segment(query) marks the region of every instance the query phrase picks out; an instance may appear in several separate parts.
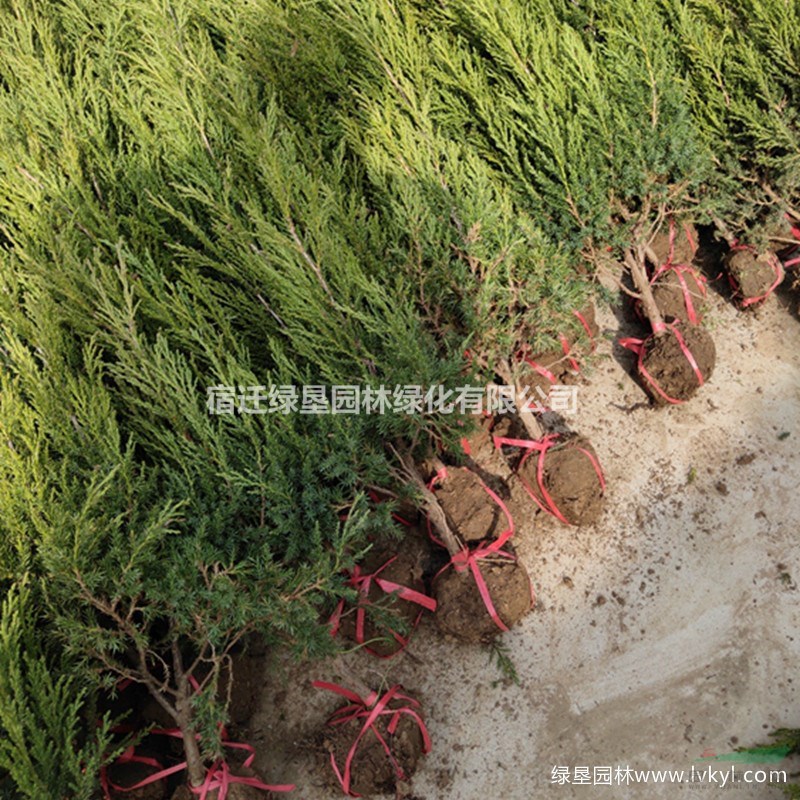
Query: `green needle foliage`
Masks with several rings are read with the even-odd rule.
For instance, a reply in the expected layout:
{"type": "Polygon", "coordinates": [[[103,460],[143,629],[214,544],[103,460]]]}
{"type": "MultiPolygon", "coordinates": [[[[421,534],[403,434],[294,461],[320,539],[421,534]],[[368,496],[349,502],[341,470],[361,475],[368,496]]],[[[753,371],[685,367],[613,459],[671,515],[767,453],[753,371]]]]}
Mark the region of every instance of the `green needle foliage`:
{"type": "Polygon", "coordinates": [[[452,130],[476,130],[484,156],[511,177],[526,203],[576,255],[582,255],[595,265],[602,264],[605,247],[627,247],[646,238],[667,213],[702,220],[716,201],[702,192],[713,167],[709,150],[695,124],[682,81],[675,71],[676,45],[664,32],[664,21],[656,2],[599,4],[588,14],[549,0],[532,3],[468,3],[457,0],[449,6],[458,47],[470,49],[469,68],[462,68],[465,57],[441,59],[456,101],[449,105],[452,130]]]}
{"type": "Polygon", "coordinates": [[[20,796],[36,800],[54,797],[87,800],[94,796],[99,769],[111,753],[120,752],[113,747],[110,718],[104,717],[96,727],[86,713],[90,698],[91,686],[83,681],[80,673],[65,655],[46,652],[36,626],[39,613],[24,580],[6,593],[0,609],[0,718],[4,735],[0,742],[0,769],[6,772],[20,796]]]}
{"type": "Polygon", "coordinates": [[[798,78],[800,67],[799,11],[794,4],[773,0],[738,3],[675,2],[665,3],[681,56],[679,63],[686,77],[688,92],[699,127],[714,155],[716,170],[708,185],[728,199],[723,220],[733,233],[748,230],[749,239],[763,243],[781,221],[782,214],[798,202],[800,140],[798,136],[798,78]]]}
{"type": "Polygon", "coordinates": [[[387,513],[366,516],[357,503],[344,524],[339,517],[368,482],[388,483],[390,471],[380,438],[367,436],[368,417],[246,413],[236,417],[208,414],[208,388],[271,387],[364,377],[398,382],[437,366],[409,308],[384,297],[381,284],[361,268],[360,246],[374,259],[371,237],[379,233],[364,207],[339,186],[341,166],[330,166],[329,184],[307,172],[265,86],[252,83],[234,46],[248,41],[231,28],[230,52],[212,18],[217,9],[200,4],[133,4],[122,9],[78,1],[44,11],[25,3],[3,8],[2,108],[0,299],[0,379],[2,383],[2,561],[0,572],[8,582],[27,570],[42,584],[51,632],[88,675],[109,689],[121,676],[145,684],[183,732],[191,782],[200,782],[203,760],[219,754],[219,731],[226,710],[216,698],[219,675],[234,648],[251,632],[306,657],[329,653],[334,648],[320,613],[344,592],[340,572],[351,564],[370,526],[386,526],[387,513]],[[188,678],[201,682],[196,696],[188,678]]]}
{"type": "MultiPolygon", "coordinates": [[[[397,232],[394,247],[397,263],[411,283],[417,310],[447,355],[460,356],[466,340],[477,363],[491,376],[498,365],[523,343],[543,344],[565,325],[565,317],[585,300],[586,287],[568,279],[574,272],[564,248],[549,239],[530,213],[522,209],[510,187],[467,136],[449,130],[444,117],[452,98],[447,85],[439,80],[439,47],[447,44],[427,15],[410,3],[365,3],[354,1],[327,4],[327,13],[340,32],[340,48],[350,104],[339,114],[349,148],[365,166],[369,195],[382,219],[397,232]]],[[[324,16],[315,28],[327,29],[324,16]]]]}
{"type": "Polygon", "coordinates": [[[525,343],[538,348],[571,325],[595,270],[621,251],[639,251],[667,217],[709,222],[753,237],[798,205],[798,89],[800,38],[796,5],[779,0],[623,0],[617,4],[560,0],[451,0],[433,5],[407,1],[328,0],[313,5],[289,0],[139,0],[117,5],[93,0],[0,0],[0,593],[0,731],[0,761],[19,792],[38,797],[90,795],[99,763],[113,754],[107,724],[83,737],[71,735],[96,704],[98,690],[126,677],[145,684],[183,731],[193,783],[220,748],[218,678],[235,648],[252,632],[305,658],[333,651],[322,613],[347,592],[340,574],[362,553],[367,534],[389,527],[388,510],[367,509],[360,497],[371,486],[405,490],[415,459],[462,436],[462,414],[325,414],[281,413],[278,401],[301,385],[349,385],[375,393],[401,386],[453,388],[488,378],[525,343]],[[239,409],[236,415],[212,413],[219,398],[239,409]],[[44,749],[42,732],[51,732],[60,760],[44,749]]]}

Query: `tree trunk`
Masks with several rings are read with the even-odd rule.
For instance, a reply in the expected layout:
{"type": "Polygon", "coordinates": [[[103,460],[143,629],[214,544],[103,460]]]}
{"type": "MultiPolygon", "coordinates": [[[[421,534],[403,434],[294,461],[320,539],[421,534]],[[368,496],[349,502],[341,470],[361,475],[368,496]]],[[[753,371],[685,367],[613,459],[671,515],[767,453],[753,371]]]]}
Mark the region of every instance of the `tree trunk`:
{"type": "Polygon", "coordinates": [[[174,674],[178,692],[176,702],[177,720],[182,736],[187,765],[187,776],[192,787],[198,787],[204,782],[205,776],[204,762],[200,752],[197,735],[193,717],[192,702],[194,690],[184,669],[183,660],[177,640],[172,641],[172,657],[174,674]]]}
{"type": "Polygon", "coordinates": [[[410,453],[406,452],[401,454],[397,454],[401,461],[404,471],[422,495],[426,510],[431,523],[452,557],[464,549],[464,545],[459,540],[457,536],[451,529],[444,511],[433,493],[427,486],[419,472],[410,453]]]}
{"type": "Polygon", "coordinates": [[[528,399],[521,390],[519,382],[515,378],[514,373],[508,360],[503,360],[497,365],[496,370],[508,386],[514,387],[514,402],[522,423],[527,433],[531,440],[536,441],[542,438],[544,433],[535,416],[535,413],[526,407],[528,399]]]}
{"type": "Polygon", "coordinates": [[[200,751],[197,738],[197,733],[191,721],[191,709],[184,714],[184,710],[179,712],[181,719],[179,726],[182,734],[184,750],[187,764],[187,776],[191,787],[199,787],[204,782],[206,773],[204,763],[200,751]]]}
{"type": "Polygon", "coordinates": [[[660,335],[666,330],[666,326],[654,298],[644,265],[644,248],[638,248],[638,252],[634,253],[632,249],[625,252],[625,263],[629,270],[634,284],[640,296],[643,310],[651,325],[654,335],[660,335]]]}

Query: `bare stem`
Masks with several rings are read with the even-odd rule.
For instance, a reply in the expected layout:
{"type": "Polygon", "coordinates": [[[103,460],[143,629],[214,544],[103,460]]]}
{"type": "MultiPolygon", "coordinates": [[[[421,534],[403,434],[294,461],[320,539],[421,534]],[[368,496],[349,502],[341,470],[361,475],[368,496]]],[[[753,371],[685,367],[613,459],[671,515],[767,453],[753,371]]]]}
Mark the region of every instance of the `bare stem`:
{"type": "Polygon", "coordinates": [[[535,441],[541,439],[544,433],[535,416],[534,412],[527,407],[526,396],[526,392],[522,390],[519,383],[515,378],[509,362],[504,359],[499,362],[497,366],[497,372],[502,377],[506,384],[513,387],[515,395],[514,397],[515,405],[523,425],[529,437],[535,441]]]}
{"type": "Polygon", "coordinates": [[[640,296],[643,310],[651,325],[654,334],[658,335],[665,330],[665,324],[654,298],[644,265],[644,247],[640,246],[636,255],[632,249],[626,250],[624,258],[625,263],[629,270],[634,284],[640,296]]]}
{"type": "Polygon", "coordinates": [[[194,692],[189,680],[189,676],[184,669],[183,661],[178,643],[175,639],[172,644],[172,652],[173,668],[178,689],[177,710],[177,720],[182,736],[187,766],[187,772],[190,784],[194,787],[202,785],[205,774],[204,765],[197,739],[197,733],[193,718],[192,697],[194,692]]]}
{"type": "Polygon", "coordinates": [[[388,445],[402,466],[404,475],[412,482],[421,493],[427,514],[434,528],[452,557],[464,550],[464,545],[459,541],[458,537],[450,527],[445,513],[432,491],[428,487],[418,470],[410,451],[400,452],[391,445],[388,445]]]}

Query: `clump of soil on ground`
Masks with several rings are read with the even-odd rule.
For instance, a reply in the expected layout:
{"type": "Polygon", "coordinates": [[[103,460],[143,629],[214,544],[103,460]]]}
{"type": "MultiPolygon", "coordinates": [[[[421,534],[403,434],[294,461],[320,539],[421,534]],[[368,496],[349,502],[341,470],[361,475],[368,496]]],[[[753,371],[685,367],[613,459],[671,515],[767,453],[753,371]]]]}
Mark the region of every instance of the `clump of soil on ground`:
{"type": "MultiPolygon", "coordinates": [[[[387,729],[392,717],[384,714],[375,721],[374,727],[391,749],[394,762],[390,758],[373,730],[367,731],[361,739],[351,764],[351,775],[350,792],[363,795],[382,794],[394,794],[398,781],[405,781],[413,775],[423,751],[423,737],[416,721],[408,715],[401,715],[394,734],[390,734],[387,729]]],[[[334,756],[338,768],[343,775],[348,754],[366,720],[357,718],[343,724],[327,727],[324,732],[323,751],[334,756]]],[[[388,708],[397,708],[403,705],[402,701],[390,701],[388,708]]],[[[335,776],[328,763],[329,777],[335,781],[335,776]]],[[[341,791],[341,787],[336,783],[336,787],[341,791]]]]}
{"type": "Polygon", "coordinates": [[[436,489],[436,496],[454,530],[467,542],[476,542],[486,539],[495,538],[504,531],[507,525],[507,519],[502,509],[489,495],[476,474],[467,469],[450,467],[445,478],[436,489]]]}
{"type": "MultiPolygon", "coordinates": [[[[591,525],[599,518],[604,504],[602,483],[589,454],[599,464],[594,448],[585,438],[572,435],[546,451],[543,465],[542,482],[547,493],[568,523],[574,525],[591,525]]],[[[519,476],[526,486],[545,506],[549,507],[537,479],[537,473],[540,454],[533,450],[519,468],[519,476]]]]}
{"type": "MultiPolygon", "coordinates": [[[[659,387],[663,393],[674,400],[682,401],[687,400],[694,394],[701,384],[675,333],[670,329],[659,336],[651,336],[646,342],[642,365],[650,377],[641,376],[645,388],[657,404],[664,404],[668,402],[654,387],[653,383],[659,387]]],[[[680,326],[680,334],[686,347],[694,359],[705,383],[711,377],[715,363],[716,353],[712,336],[701,326],[687,326],[680,326]]]]}
{"type": "MultiPolygon", "coordinates": [[[[453,568],[449,568],[435,580],[434,590],[438,605],[435,618],[440,631],[462,641],[474,643],[490,641],[502,631],[490,616],[471,571],[458,572],[453,568]]],[[[530,581],[525,567],[518,561],[507,558],[491,557],[479,561],[480,570],[497,614],[509,629],[530,611],[532,605],[530,581]]]]}
{"type": "MultiPolygon", "coordinates": [[[[376,545],[366,555],[361,565],[362,574],[372,574],[390,561],[379,573],[378,577],[424,594],[425,588],[423,577],[432,558],[430,543],[421,528],[404,528],[404,538],[399,541],[383,542],[376,545]]],[[[391,631],[395,631],[407,639],[422,608],[418,604],[402,599],[395,594],[387,595],[373,579],[370,585],[365,608],[364,640],[374,654],[388,657],[401,649],[402,643],[397,641],[391,631]]],[[[356,642],[356,614],[354,608],[349,608],[341,618],[340,631],[346,638],[356,642]]]]}
{"type": "Polygon", "coordinates": [[[761,297],[768,293],[776,279],[775,258],[769,251],[759,255],[748,249],[735,249],[726,254],[725,263],[739,299],[744,300],[761,297]]]}
{"type": "Polygon", "coordinates": [[[698,322],[702,319],[706,306],[705,287],[697,273],[693,270],[688,269],[682,270],[680,277],[676,270],[670,269],[657,278],[652,287],[654,300],[665,321],[669,322],[678,320],[689,322],[689,316],[686,296],[680,280],[681,275],[686,284],[686,288],[691,298],[691,302],[698,322]]]}

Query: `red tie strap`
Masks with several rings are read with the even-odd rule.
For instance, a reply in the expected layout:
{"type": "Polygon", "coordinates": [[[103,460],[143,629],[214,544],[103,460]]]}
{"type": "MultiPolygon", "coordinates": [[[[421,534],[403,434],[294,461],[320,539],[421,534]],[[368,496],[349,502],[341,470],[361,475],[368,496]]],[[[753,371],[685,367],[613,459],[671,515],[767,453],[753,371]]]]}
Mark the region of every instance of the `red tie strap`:
{"type": "Polygon", "coordinates": [[[539,364],[529,357],[524,357],[524,361],[538,374],[542,376],[552,384],[557,383],[557,378],[554,373],[545,367],[539,364]]]}
{"type": "Polygon", "coordinates": [[[695,309],[691,291],[687,283],[685,276],[689,274],[695,282],[696,286],[700,288],[701,295],[704,299],[707,294],[707,280],[689,265],[672,264],[662,266],[654,275],[651,281],[652,285],[658,277],[668,271],[676,275],[681,288],[687,313],[687,320],[692,324],[699,324],[699,318],[695,309]]]}
{"type": "Polygon", "coordinates": [[[562,348],[562,350],[570,365],[574,373],[580,373],[580,367],[576,359],[570,355],[571,349],[568,339],[563,334],[559,334],[559,338],[562,348]]]}
{"type": "Polygon", "coordinates": [[[784,267],[790,267],[794,266],[800,262],[800,257],[795,255],[797,253],[800,246],[800,227],[798,227],[797,222],[793,216],[787,212],[784,215],[785,219],[790,223],[791,234],[797,243],[789,246],[787,256],[795,256],[784,261],[784,267]]]}
{"type": "MultiPolygon", "coordinates": [[[[500,548],[509,537],[502,539],[496,539],[490,545],[480,546],[471,550],[466,547],[453,556],[450,562],[437,573],[436,577],[442,574],[451,564],[457,572],[470,571],[475,582],[482,600],[492,620],[501,631],[506,632],[508,628],[500,617],[494,605],[487,585],[480,568],[480,561],[492,558],[498,558],[516,562],[516,556],[500,548]]],[[[534,591],[529,578],[529,584],[532,606],[535,601],[534,591]]]]}
{"type": "MultiPolygon", "coordinates": [[[[649,281],[651,286],[655,284],[657,280],[668,272],[672,272],[676,275],[683,294],[688,320],[691,324],[698,324],[699,320],[685,276],[689,273],[699,288],[703,298],[707,296],[706,278],[695,270],[690,264],[675,263],[675,254],[676,228],[674,220],[670,219],[669,246],[667,260],[655,270],[649,281]]],[[[689,226],[684,224],[683,229],[692,251],[693,257],[697,250],[697,246],[689,226]]],[[[641,314],[637,305],[637,313],[641,314]]],[[[665,329],[659,328],[659,332],[665,329]]]]}
{"type": "MultiPolygon", "coordinates": [[[[373,582],[386,594],[396,593],[398,598],[421,606],[411,628],[416,628],[424,610],[435,612],[437,604],[434,599],[420,592],[379,577],[380,573],[398,557],[394,556],[372,573],[364,573],[357,564],[348,574],[348,585],[358,591],[359,599],[356,614],[356,643],[364,645],[365,635],[366,608],[370,605],[369,592],[373,582]]],[[[363,647],[368,653],[381,658],[390,658],[403,650],[409,644],[409,637],[404,637],[390,628],[390,633],[400,646],[399,649],[387,655],[380,653],[368,646],[363,647]]],[[[331,635],[335,636],[339,630],[346,601],[342,598],[329,621],[331,625],[331,635]]]]}
{"type": "MultiPolygon", "coordinates": [[[[556,505],[546,488],[544,481],[544,471],[545,459],[547,451],[556,446],[560,437],[560,434],[549,434],[536,441],[493,436],[494,446],[499,449],[504,445],[522,448],[526,451],[516,469],[517,475],[526,491],[541,509],[555,517],[564,524],[571,525],[556,505]],[[537,483],[544,502],[535,493],[532,488],[522,476],[520,471],[525,462],[535,452],[539,452],[536,473],[537,483]]],[[[588,450],[584,448],[576,448],[581,452],[585,454],[590,461],[599,479],[601,491],[605,491],[605,479],[597,458],[588,450]]]]}
{"type": "Polygon", "coordinates": [[[517,361],[522,360],[538,374],[545,378],[549,383],[553,384],[557,383],[557,378],[554,373],[534,360],[530,355],[531,350],[530,346],[526,344],[516,354],[517,361]]]}
{"type": "MultiPolygon", "coordinates": [[[[437,573],[436,578],[451,566],[458,572],[470,570],[484,604],[491,618],[503,632],[509,629],[499,617],[480,569],[480,561],[492,558],[497,558],[515,561],[516,557],[501,548],[512,537],[515,531],[513,519],[506,505],[498,495],[488,487],[480,477],[476,475],[483,488],[501,509],[507,519],[507,527],[499,536],[487,544],[483,542],[473,549],[466,547],[451,557],[450,561],[437,573]]],[[[435,484],[447,478],[447,468],[443,466],[429,482],[429,487],[432,492],[435,484]]],[[[428,530],[430,539],[443,548],[445,546],[435,535],[428,517],[428,530]]],[[[534,602],[533,589],[531,585],[531,597],[534,602]]]]}
{"type": "MultiPolygon", "coordinates": [[[[643,362],[647,349],[647,344],[654,338],[654,334],[646,339],[630,338],[622,338],[618,340],[619,344],[637,355],[637,369],[651,387],[667,402],[671,404],[681,404],[686,401],[669,397],[646,369],[643,362]]],[[[704,385],[704,378],[694,357],[674,322],[665,326],[676,338],[683,353],[693,370],[700,386],[704,385]]]]}
{"type": "Polygon", "coordinates": [[[395,758],[390,745],[374,724],[382,716],[391,716],[386,730],[390,735],[394,734],[402,716],[409,716],[415,721],[422,735],[423,741],[423,754],[431,751],[431,741],[427,729],[418,711],[420,705],[418,701],[400,692],[401,686],[396,684],[381,697],[374,691],[364,699],[354,692],[339,685],[322,681],[313,681],[311,686],[338,694],[351,702],[334,712],[327,722],[330,726],[342,725],[355,720],[364,719],[364,724],[348,752],[342,769],[337,765],[335,755],[331,752],[331,765],[344,792],[351,797],[362,796],[352,790],[352,763],[362,739],[370,731],[375,735],[393,766],[398,781],[402,781],[407,777],[395,758]],[[388,708],[389,704],[393,699],[404,702],[399,708],[388,708]]]}
{"type": "Polygon", "coordinates": [[[588,323],[582,313],[574,309],[573,313],[579,321],[586,332],[588,336],[590,344],[591,352],[595,352],[596,348],[596,343],[590,327],[588,323]]]}
{"type": "MultiPolygon", "coordinates": [[[[255,778],[235,775],[231,774],[227,762],[223,759],[219,759],[207,770],[204,782],[199,786],[189,786],[191,792],[199,796],[200,800],[207,800],[209,792],[218,791],[215,800],[226,800],[230,785],[237,783],[250,786],[265,792],[292,792],[296,785],[269,785],[255,778]]],[[[111,800],[110,790],[120,793],[127,793],[160,781],[187,768],[187,762],[182,762],[173,766],[166,768],[156,759],[135,754],[135,749],[132,745],[115,760],[115,764],[140,763],[153,767],[156,772],[132,785],[128,786],[117,785],[109,779],[107,764],[100,768],[100,781],[105,800],[111,800]]],[[[250,768],[254,760],[256,751],[250,744],[228,740],[225,726],[219,725],[223,747],[245,751],[248,755],[241,765],[245,768],[250,768]]],[[[148,735],[162,735],[183,740],[183,733],[178,728],[155,728],[149,731],[148,735]]],[[[127,725],[113,727],[113,732],[120,733],[132,732],[133,728],[127,725]]],[[[190,676],[188,681],[196,692],[199,686],[195,678],[190,676]]]]}

